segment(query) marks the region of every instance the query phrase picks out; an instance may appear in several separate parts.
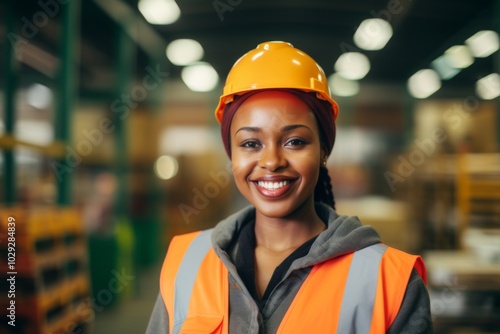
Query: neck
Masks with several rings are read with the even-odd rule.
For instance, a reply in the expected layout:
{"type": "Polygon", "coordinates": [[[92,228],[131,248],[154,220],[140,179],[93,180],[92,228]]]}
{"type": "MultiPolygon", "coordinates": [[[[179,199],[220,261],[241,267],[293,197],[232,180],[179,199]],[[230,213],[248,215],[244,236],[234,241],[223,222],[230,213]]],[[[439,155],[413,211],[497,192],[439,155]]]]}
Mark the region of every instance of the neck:
{"type": "Polygon", "coordinates": [[[256,222],[255,226],[256,246],[263,247],[274,252],[283,252],[298,248],[302,244],[320,233],[325,229],[325,225],[318,216],[314,208],[314,203],[310,203],[301,208],[290,215],[286,217],[274,218],[276,217],[267,217],[256,211],[256,222]]]}

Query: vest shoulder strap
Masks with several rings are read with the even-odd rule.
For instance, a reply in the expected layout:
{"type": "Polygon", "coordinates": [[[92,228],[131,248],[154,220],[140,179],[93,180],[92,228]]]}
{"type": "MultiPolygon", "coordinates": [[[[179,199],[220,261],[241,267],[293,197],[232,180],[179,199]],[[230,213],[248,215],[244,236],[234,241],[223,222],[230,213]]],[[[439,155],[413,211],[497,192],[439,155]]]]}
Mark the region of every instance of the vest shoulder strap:
{"type": "Polygon", "coordinates": [[[377,279],[382,260],[388,246],[381,244],[376,244],[355,252],[350,266],[346,284],[344,288],[342,302],[340,306],[340,313],[337,331],[339,333],[369,333],[372,321],[372,317],[375,305],[375,300],[377,292],[377,279]]]}

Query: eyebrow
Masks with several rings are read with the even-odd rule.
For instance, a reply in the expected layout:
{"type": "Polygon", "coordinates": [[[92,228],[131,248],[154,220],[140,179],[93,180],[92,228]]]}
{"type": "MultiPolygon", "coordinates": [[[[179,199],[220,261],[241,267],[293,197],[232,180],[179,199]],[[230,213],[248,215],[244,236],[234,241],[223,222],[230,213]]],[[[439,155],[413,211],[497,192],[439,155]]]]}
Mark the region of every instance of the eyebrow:
{"type": "Polygon", "coordinates": [[[282,127],[281,130],[282,132],[286,132],[299,128],[305,128],[311,130],[309,131],[313,131],[307,126],[302,124],[297,124],[295,125],[290,125],[282,127]]]}
{"type": "MultiPolygon", "coordinates": [[[[281,128],[281,131],[284,132],[288,132],[298,128],[305,128],[311,130],[309,131],[313,131],[307,126],[302,124],[296,124],[294,125],[288,125],[281,128]]],[[[240,131],[259,132],[261,132],[261,128],[257,127],[242,127],[235,132],[235,134],[239,132],[240,131]]]]}

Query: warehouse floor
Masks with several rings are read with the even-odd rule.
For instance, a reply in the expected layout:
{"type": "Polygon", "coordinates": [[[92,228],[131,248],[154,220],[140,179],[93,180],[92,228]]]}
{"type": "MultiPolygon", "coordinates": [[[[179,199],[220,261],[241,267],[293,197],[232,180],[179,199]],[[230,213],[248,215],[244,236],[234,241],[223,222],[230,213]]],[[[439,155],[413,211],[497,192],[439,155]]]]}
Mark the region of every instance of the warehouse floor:
{"type": "Polygon", "coordinates": [[[123,334],[141,334],[145,332],[154,303],[158,294],[159,284],[158,282],[160,269],[160,265],[147,269],[141,271],[136,291],[133,296],[122,302],[112,309],[104,310],[96,314],[95,320],[91,323],[89,334],[108,334],[112,333],[123,334]]]}

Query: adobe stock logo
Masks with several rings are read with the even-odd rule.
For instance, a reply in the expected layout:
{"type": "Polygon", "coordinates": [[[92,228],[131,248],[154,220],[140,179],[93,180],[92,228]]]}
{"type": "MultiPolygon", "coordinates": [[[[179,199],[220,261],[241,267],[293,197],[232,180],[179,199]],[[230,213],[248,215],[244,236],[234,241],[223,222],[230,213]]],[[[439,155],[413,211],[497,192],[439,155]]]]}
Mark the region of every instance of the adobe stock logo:
{"type": "MultiPolygon", "coordinates": [[[[398,183],[403,183],[416,171],[416,167],[423,165],[428,158],[433,155],[439,144],[443,144],[449,137],[444,128],[439,127],[432,129],[430,137],[422,139],[414,139],[415,147],[408,153],[407,158],[401,153],[398,157],[398,164],[395,171],[386,171],[384,174],[386,181],[392,192],[394,192],[398,183]]],[[[453,130],[458,128],[463,125],[466,120],[471,117],[471,113],[475,111],[479,108],[479,100],[473,96],[468,96],[461,103],[456,103],[450,108],[443,113],[442,120],[446,127],[453,130]]]]}
{"type": "Polygon", "coordinates": [[[27,39],[32,39],[38,34],[39,30],[46,26],[49,22],[49,18],[54,18],[58,13],[60,9],[61,5],[67,5],[71,0],[46,0],[48,1],[39,0],[37,3],[41,9],[33,14],[31,21],[24,15],[21,19],[22,24],[21,29],[21,36],[20,36],[10,31],[7,36],[14,49],[17,56],[20,55],[19,45],[28,43],[27,39]]]}
{"type": "Polygon", "coordinates": [[[87,297],[76,305],[75,306],[75,312],[78,317],[65,320],[61,330],[56,333],[67,333],[80,334],[85,333],[88,331],[83,331],[81,325],[90,323],[95,319],[96,313],[101,312],[129,285],[135,281],[136,277],[137,276],[128,274],[125,268],[121,268],[121,272],[114,269],[110,271],[112,276],[108,282],[107,286],[97,292],[96,297],[87,297]]]}
{"type": "Polygon", "coordinates": [[[200,214],[202,210],[206,208],[210,204],[210,200],[213,199],[219,195],[221,190],[227,187],[230,183],[232,170],[230,161],[226,166],[226,170],[223,170],[216,172],[210,170],[209,175],[211,181],[206,183],[201,189],[201,190],[195,187],[192,190],[194,194],[191,205],[183,203],[179,204],[178,207],[186,224],[190,224],[191,216],[200,214]]]}
{"type": "Polygon", "coordinates": [[[214,0],[212,3],[213,6],[218,15],[221,22],[224,21],[224,13],[228,11],[232,12],[233,11],[235,7],[239,6],[243,1],[244,0],[214,0]]]}
{"type": "Polygon", "coordinates": [[[100,120],[98,126],[90,130],[84,128],[81,133],[84,138],[79,140],[74,147],[67,145],[65,147],[66,156],[59,161],[52,161],[51,166],[59,182],[62,182],[64,173],[70,173],[81,164],[84,158],[92,153],[94,149],[102,144],[105,136],[111,134],[116,129],[115,122],[122,121],[129,117],[132,110],[148,97],[149,93],[158,88],[164,81],[169,76],[169,72],[162,71],[160,64],[154,67],[148,66],[144,69],[147,73],[139,83],[131,88],[127,93],[123,93],[111,103],[110,108],[115,117],[105,117],[100,120]]]}

